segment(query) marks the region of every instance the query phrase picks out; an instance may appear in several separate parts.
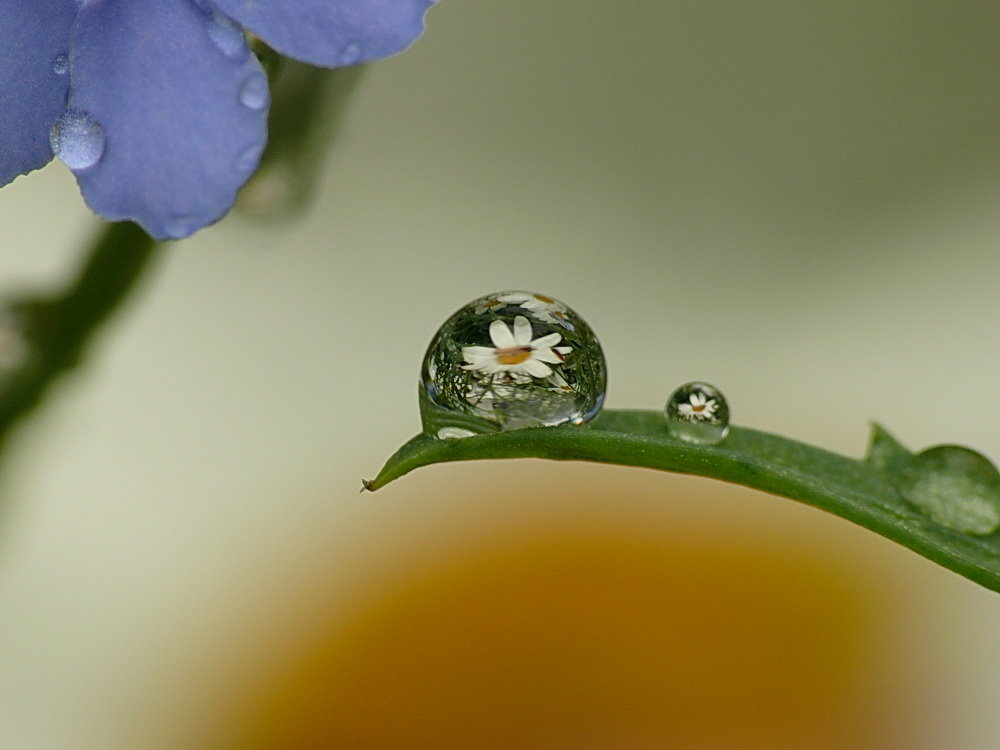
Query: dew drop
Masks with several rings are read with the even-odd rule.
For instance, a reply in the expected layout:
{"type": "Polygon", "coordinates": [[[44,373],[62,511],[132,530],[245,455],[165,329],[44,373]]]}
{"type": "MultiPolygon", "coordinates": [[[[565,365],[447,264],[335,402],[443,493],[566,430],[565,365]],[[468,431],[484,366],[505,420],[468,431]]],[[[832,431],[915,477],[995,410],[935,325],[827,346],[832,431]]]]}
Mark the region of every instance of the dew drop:
{"type": "Polygon", "coordinates": [[[70,108],[56,121],[50,132],[50,144],[55,155],[73,170],[82,170],[93,166],[99,162],[105,150],[105,138],[103,128],[90,114],[80,109],[70,108]]]}
{"type": "Polygon", "coordinates": [[[674,437],[688,442],[706,445],[713,445],[722,441],[728,435],[730,415],[728,403],[722,393],[712,385],[702,382],[690,382],[679,387],[669,397],[665,406],[665,417],[669,433],[674,437]]]}
{"type": "Polygon", "coordinates": [[[53,59],[52,70],[57,75],[65,75],[69,69],[69,57],[65,54],[59,54],[53,59]]]}
{"type": "Polygon", "coordinates": [[[207,28],[208,35],[212,41],[224,55],[235,62],[241,62],[249,56],[249,49],[242,29],[226,17],[216,12],[212,12],[212,19],[207,28]]]}
{"type": "Polygon", "coordinates": [[[358,63],[362,56],[362,50],[359,44],[352,42],[344,46],[339,54],[338,63],[342,66],[350,66],[358,63]]]}
{"type": "Polygon", "coordinates": [[[1000,529],[1000,471],[984,456],[963,446],[944,445],[930,448],[916,455],[904,472],[899,487],[901,495],[912,505],[938,523],[956,531],[979,536],[988,536],[1000,529]]]}
{"type": "Polygon", "coordinates": [[[170,238],[179,239],[189,236],[200,228],[200,224],[199,219],[195,216],[187,214],[178,214],[167,219],[164,226],[165,232],[170,238]]]}
{"type": "Polygon", "coordinates": [[[260,110],[266,107],[269,102],[268,84],[263,74],[258,73],[254,73],[245,81],[240,91],[239,98],[241,103],[248,108],[256,110],[260,110]]]}
{"type": "Polygon", "coordinates": [[[246,148],[238,154],[234,162],[234,166],[237,172],[242,173],[246,173],[250,172],[258,165],[260,157],[264,148],[264,144],[255,144],[246,148]]]}
{"type": "Polygon", "coordinates": [[[426,432],[437,437],[458,436],[450,430],[442,435],[442,427],[476,433],[585,422],[595,417],[602,405],[606,388],[606,365],[601,345],[587,323],[562,302],[528,292],[508,291],[481,297],[462,307],[443,324],[431,341],[421,367],[421,408],[426,432]]]}

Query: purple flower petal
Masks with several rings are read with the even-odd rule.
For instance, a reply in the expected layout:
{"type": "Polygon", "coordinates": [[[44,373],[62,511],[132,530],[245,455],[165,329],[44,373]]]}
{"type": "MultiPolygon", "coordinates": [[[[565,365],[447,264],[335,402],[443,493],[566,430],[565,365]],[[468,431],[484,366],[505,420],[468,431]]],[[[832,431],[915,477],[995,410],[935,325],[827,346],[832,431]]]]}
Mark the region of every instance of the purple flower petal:
{"type": "Polygon", "coordinates": [[[45,165],[53,157],[49,141],[50,128],[64,110],[68,85],[67,64],[70,30],[77,11],[76,0],[0,0],[0,185],[7,184],[17,176],[45,165]]]}
{"type": "Polygon", "coordinates": [[[112,220],[135,220],[157,239],[181,238],[222,217],[234,202],[237,191],[255,169],[266,141],[267,81],[257,61],[228,26],[187,0],[103,0],[83,5],[73,35],[69,125],[93,139],[98,127],[103,135],[102,151],[90,166],[85,158],[74,171],[88,205],[96,212],[112,220]]]}
{"type": "Polygon", "coordinates": [[[316,65],[330,67],[346,66],[388,56],[401,51],[414,42],[422,34],[424,14],[435,0],[213,0],[220,9],[283,54],[316,65]]]}

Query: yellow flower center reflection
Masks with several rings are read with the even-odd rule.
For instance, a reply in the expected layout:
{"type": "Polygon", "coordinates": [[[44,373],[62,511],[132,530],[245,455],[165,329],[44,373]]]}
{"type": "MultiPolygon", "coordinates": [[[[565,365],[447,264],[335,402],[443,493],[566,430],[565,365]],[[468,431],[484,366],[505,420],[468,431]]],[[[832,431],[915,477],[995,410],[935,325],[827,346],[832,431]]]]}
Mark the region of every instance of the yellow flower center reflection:
{"type": "Polygon", "coordinates": [[[496,350],[496,359],[502,365],[518,365],[528,360],[534,350],[529,346],[518,346],[520,347],[505,348],[496,350]]]}

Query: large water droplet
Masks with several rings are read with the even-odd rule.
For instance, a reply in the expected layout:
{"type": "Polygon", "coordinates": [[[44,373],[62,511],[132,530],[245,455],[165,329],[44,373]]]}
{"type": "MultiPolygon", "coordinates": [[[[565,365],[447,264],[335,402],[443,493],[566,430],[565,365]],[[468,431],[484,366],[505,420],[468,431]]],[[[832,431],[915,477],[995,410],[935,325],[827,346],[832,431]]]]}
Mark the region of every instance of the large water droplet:
{"type": "Polygon", "coordinates": [[[239,98],[242,104],[250,109],[259,110],[265,108],[269,102],[269,94],[267,81],[264,75],[259,73],[254,73],[245,81],[240,91],[239,98]]]}
{"type": "Polygon", "coordinates": [[[359,44],[352,42],[342,48],[338,60],[340,66],[350,66],[358,63],[362,56],[362,49],[359,44]]]}
{"type": "Polygon", "coordinates": [[[722,393],[712,385],[702,382],[690,382],[679,387],[670,396],[665,405],[665,417],[669,433],[674,437],[693,443],[711,445],[721,442],[728,434],[730,415],[728,403],[722,393]]]}
{"type": "Polygon", "coordinates": [[[90,114],[80,109],[70,108],[56,121],[50,132],[50,143],[55,155],[73,170],[84,170],[98,163],[104,153],[105,139],[103,128],[90,114]]]}
{"type": "Polygon", "coordinates": [[[930,448],[916,455],[903,474],[899,489],[905,499],[935,521],[954,530],[974,535],[988,536],[1000,529],[1000,472],[986,457],[965,447],[948,445],[930,448]]]}
{"type": "Polygon", "coordinates": [[[224,55],[235,62],[241,62],[249,56],[249,49],[244,34],[243,29],[226,17],[212,10],[212,20],[207,26],[207,32],[210,38],[224,55]]]}
{"type": "MultiPolygon", "coordinates": [[[[475,432],[483,432],[586,422],[597,414],[603,402],[606,386],[606,363],[600,343],[585,321],[564,304],[545,296],[526,292],[500,292],[474,300],[453,314],[436,333],[427,350],[422,367],[422,409],[426,431],[438,436],[442,427],[455,427],[475,432]]],[[[458,436],[449,430],[446,436],[458,436]]]]}
{"type": "Polygon", "coordinates": [[[69,69],[69,58],[67,54],[59,54],[53,59],[52,69],[55,74],[60,75],[65,75],[69,69]]]}

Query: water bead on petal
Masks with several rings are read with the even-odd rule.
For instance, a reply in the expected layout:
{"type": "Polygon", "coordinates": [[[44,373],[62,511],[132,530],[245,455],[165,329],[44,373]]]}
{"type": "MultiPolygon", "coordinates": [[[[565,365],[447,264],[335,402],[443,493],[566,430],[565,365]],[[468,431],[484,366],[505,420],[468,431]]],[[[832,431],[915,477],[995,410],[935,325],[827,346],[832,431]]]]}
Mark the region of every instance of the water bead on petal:
{"type": "Polygon", "coordinates": [[[107,138],[107,148],[97,164],[75,175],[89,206],[106,218],[134,220],[156,239],[179,239],[220,218],[231,207],[237,192],[252,170],[253,152],[246,149],[266,143],[267,91],[262,69],[252,54],[235,60],[221,50],[211,31],[218,22],[186,0],[143,0],[139,2],[89,2],[79,9],[72,36],[71,106],[86,111],[100,123],[107,138]],[[256,109],[241,102],[241,91],[252,79],[249,101],[256,109]]]}
{"type": "Polygon", "coordinates": [[[0,0],[0,186],[8,184],[16,177],[41,167],[50,161],[53,155],[49,137],[53,123],[65,112],[69,85],[68,60],[62,61],[70,47],[70,33],[78,10],[74,0],[0,0]]]}
{"type": "Polygon", "coordinates": [[[90,168],[99,162],[104,152],[105,144],[105,136],[102,126],[88,113],[78,108],[69,108],[53,125],[50,135],[51,147],[56,156],[74,171],[90,168]]]}
{"type": "Polygon", "coordinates": [[[363,53],[362,47],[358,44],[354,42],[350,42],[343,47],[340,53],[338,60],[339,65],[344,66],[349,66],[357,64],[362,57],[363,53]]]}
{"type": "Polygon", "coordinates": [[[427,350],[422,367],[421,380],[424,402],[438,414],[431,432],[438,435],[441,427],[454,426],[481,431],[502,430],[585,422],[596,416],[603,402],[606,386],[606,365],[601,345],[585,321],[563,304],[551,301],[573,326],[560,325],[545,309],[530,309],[517,302],[531,296],[521,292],[500,292],[471,301],[448,319],[436,333],[427,350]]]}
{"type": "Polygon", "coordinates": [[[269,95],[268,84],[265,76],[259,72],[254,72],[243,84],[239,94],[240,102],[245,106],[251,109],[256,110],[264,109],[269,103],[269,95]]]}
{"type": "MultiPolygon", "coordinates": [[[[301,61],[329,67],[358,64],[401,52],[421,34],[430,0],[126,0],[8,0],[0,6],[0,186],[49,162],[54,152],[73,169],[89,207],[108,220],[135,220],[157,239],[177,239],[219,219],[232,206],[236,193],[255,169],[266,137],[266,113],[270,100],[267,82],[246,41],[250,31],[272,48],[301,61]],[[75,117],[73,112],[89,112],[90,121],[75,117]]],[[[276,174],[258,185],[257,203],[274,202],[287,191],[287,175],[276,174]]]]}
{"type": "Polygon", "coordinates": [[[221,14],[213,9],[207,9],[211,17],[211,23],[207,25],[206,30],[207,34],[225,56],[236,62],[241,62],[249,56],[250,52],[243,29],[221,14]]]}
{"type": "Polygon", "coordinates": [[[428,0],[214,0],[214,4],[224,14],[266,42],[270,47],[287,56],[311,64],[328,67],[353,65],[397,53],[409,46],[423,31],[425,14],[432,3],[428,0]]]}

